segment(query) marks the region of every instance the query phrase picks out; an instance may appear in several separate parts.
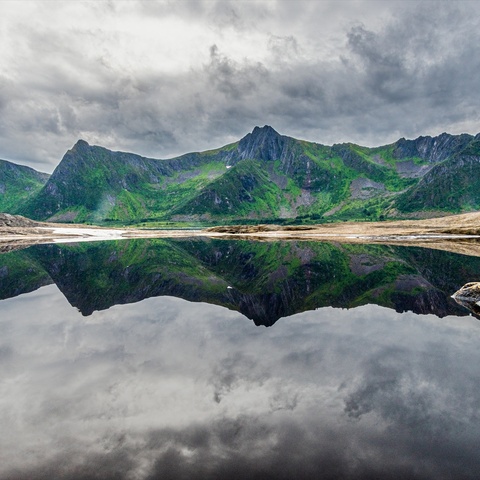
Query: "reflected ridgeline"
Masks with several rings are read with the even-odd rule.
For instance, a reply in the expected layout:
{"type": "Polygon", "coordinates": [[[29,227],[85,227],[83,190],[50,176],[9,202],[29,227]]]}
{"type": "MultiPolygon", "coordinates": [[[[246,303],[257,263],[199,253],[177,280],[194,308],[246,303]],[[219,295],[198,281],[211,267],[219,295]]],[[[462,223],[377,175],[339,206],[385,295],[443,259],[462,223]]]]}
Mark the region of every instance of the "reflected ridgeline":
{"type": "Polygon", "coordinates": [[[421,248],[378,245],[336,245],[320,242],[261,242],[202,239],[167,240],[159,239],[137,239],[117,241],[58,245],[40,245],[0,255],[0,298],[9,298],[54,282],[72,305],[84,315],[119,304],[134,303],[146,298],[166,295],[182,298],[189,301],[216,304],[238,311],[259,325],[272,326],[279,318],[326,306],[350,308],[366,304],[375,304],[395,309],[399,312],[410,311],[420,314],[451,315],[466,315],[470,313],[450,298],[452,293],[476,276],[480,268],[480,258],[421,248]]]}

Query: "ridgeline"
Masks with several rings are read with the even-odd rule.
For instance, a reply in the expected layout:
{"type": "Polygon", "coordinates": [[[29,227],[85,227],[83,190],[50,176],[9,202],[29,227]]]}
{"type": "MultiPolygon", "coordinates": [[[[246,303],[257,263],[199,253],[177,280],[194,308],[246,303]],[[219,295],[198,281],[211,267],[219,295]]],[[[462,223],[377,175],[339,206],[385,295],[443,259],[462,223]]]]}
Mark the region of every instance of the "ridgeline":
{"type": "Polygon", "coordinates": [[[136,224],[146,226],[194,224],[205,225],[273,223],[282,225],[322,223],[353,220],[419,219],[480,210],[480,136],[442,134],[436,137],[420,137],[414,140],[401,139],[391,145],[369,148],[348,143],[326,146],[281,135],[268,125],[254,130],[237,142],[211,151],[191,153],[168,160],[152,159],[129,153],[115,152],[80,140],[65,155],[51,176],[7,162],[0,163],[0,209],[7,213],[24,215],[35,220],[69,223],[92,223],[100,225],[136,224]]]}

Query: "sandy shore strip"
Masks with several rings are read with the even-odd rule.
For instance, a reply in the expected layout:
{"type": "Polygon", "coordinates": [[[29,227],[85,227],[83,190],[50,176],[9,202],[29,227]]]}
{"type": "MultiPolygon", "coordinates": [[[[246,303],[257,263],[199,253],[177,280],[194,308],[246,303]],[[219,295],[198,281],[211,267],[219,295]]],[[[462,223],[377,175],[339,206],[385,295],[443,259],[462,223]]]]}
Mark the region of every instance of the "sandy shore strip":
{"type": "Polygon", "coordinates": [[[267,225],[243,225],[225,226],[200,229],[157,230],[125,227],[121,228],[109,228],[94,226],[39,223],[19,217],[26,224],[6,225],[0,226],[0,249],[4,251],[36,244],[85,242],[128,239],[135,238],[180,238],[203,237],[222,239],[239,239],[261,241],[323,241],[341,243],[372,243],[417,246],[446,250],[462,254],[480,256],[480,212],[432,219],[383,222],[350,222],[330,224],[289,226],[267,225]]]}
{"type": "Polygon", "coordinates": [[[51,229],[47,227],[38,227],[42,230],[44,230],[47,235],[52,237],[54,243],[68,243],[82,241],[90,241],[113,240],[122,239],[126,230],[114,229],[70,227],[60,227],[51,229]]]}
{"type": "Polygon", "coordinates": [[[321,232],[317,230],[298,230],[239,233],[218,232],[206,230],[146,230],[123,228],[124,229],[89,227],[50,227],[24,228],[22,232],[0,232],[0,253],[37,244],[88,242],[148,238],[152,239],[159,238],[173,239],[199,237],[232,240],[246,240],[267,242],[284,241],[318,241],[338,243],[386,244],[400,246],[412,246],[436,249],[456,253],[473,256],[480,256],[480,235],[435,234],[387,234],[375,235],[363,233],[343,233],[335,231],[321,232]]]}

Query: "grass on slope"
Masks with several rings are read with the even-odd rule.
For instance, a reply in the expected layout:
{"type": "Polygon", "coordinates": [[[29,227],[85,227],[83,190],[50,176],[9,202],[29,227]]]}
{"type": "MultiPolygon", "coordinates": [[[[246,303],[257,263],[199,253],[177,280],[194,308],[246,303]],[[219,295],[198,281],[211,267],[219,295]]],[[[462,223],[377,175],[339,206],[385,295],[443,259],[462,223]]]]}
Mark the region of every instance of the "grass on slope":
{"type": "Polygon", "coordinates": [[[3,212],[15,213],[21,204],[31,197],[38,193],[48,179],[48,175],[36,171],[28,167],[14,164],[0,159],[0,211],[3,212]]]}

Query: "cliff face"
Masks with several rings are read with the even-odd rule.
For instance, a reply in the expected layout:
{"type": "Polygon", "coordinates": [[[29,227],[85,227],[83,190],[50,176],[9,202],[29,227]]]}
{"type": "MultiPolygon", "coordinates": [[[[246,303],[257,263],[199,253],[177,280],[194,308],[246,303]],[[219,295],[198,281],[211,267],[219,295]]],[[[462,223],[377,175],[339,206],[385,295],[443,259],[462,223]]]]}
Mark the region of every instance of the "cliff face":
{"type": "Polygon", "coordinates": [[[397,141],[393,153],[395,158],[400,160],[407,158],[413,158],[417,157],[430,163],[438,163],[462,151],[474,138],[470,135],[465,134],[459,135],[451,135],[443,133],[436,137],[425,136],[420,137],[414,140],[406,140],[403,138],[397,141]]]}
{"type": "Polygon", "coordinates": [[[393,144],[375,148],[369,148],[347,143],[330,147],[281,135],[269,126],[257,127],[238,142],[211,151],[187,154],[170,160],[152,159],[129,153],[112,151],[80,141],[66,154],[49,179],[39,174],[35,188],[27,195],[16,194],[15,181],[7,175],[3,175],[5,211],[22,214],[38,220],[88,222],[133,222],[163,220],[217,222],[317,222],[322,220],[383,219],[421,213],[424,217],[441,211],[454,213],[480,208],[479,170],[480,136],[442,134],[437,137],[420,137],[414,140],[401,139],[393,144]]]}
{"type": "Polygon", "coordinates": [[[255,159],[269,161],[281,159],[284,154],[286,145],[289,141],[288,137],[280,135],[271,126],[266,126],[262,128],[256,126],[253,131],[240,140],[237,150],[239,159],[255,159]]]}

